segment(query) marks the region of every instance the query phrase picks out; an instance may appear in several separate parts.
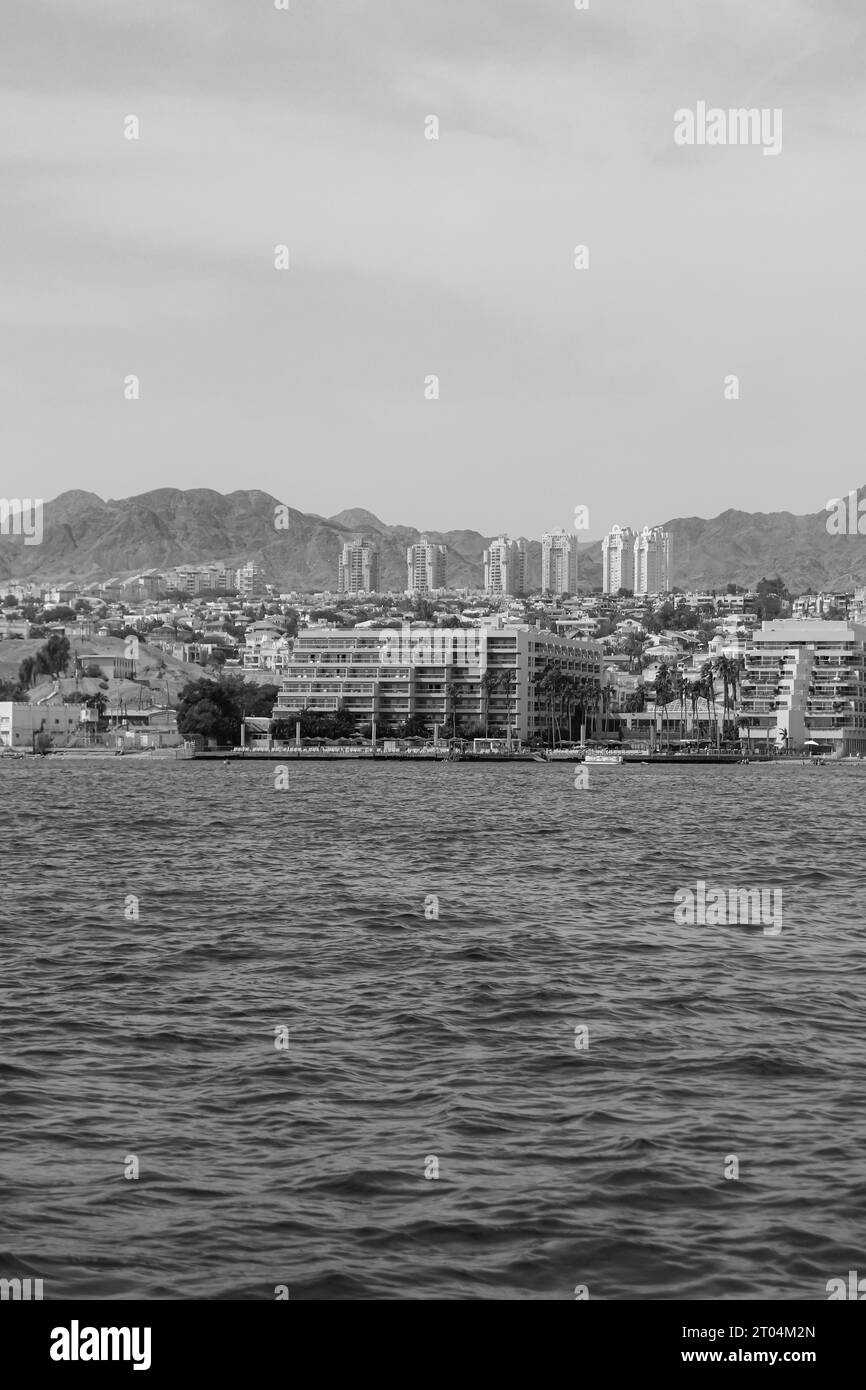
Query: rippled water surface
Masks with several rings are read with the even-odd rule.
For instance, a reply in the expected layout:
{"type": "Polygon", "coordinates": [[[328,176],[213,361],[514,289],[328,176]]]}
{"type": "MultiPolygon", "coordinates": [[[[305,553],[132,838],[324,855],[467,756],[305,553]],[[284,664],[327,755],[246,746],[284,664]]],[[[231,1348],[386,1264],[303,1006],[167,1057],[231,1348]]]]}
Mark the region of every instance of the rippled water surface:
{"type": "Polygon", "coordinates": [[[866,862],[866,766],[593,767],[589,789],[576,789],[569,765],[291,765],[287,790],[274,790],[274,765],[55,761],[2,765],[0,1141],[0,1275],[44,1277],[46,1297],[273,1298],[276,1284],[301,1298],[563,1298],[585,1284],[592,1299],[826,1299],[826,1280],[866,1266],[866,862]],[[776,938],[746,927],[675,925],[673,893],[697,882],[782,889],[784,927],[776,938]],[[424,917],[427,895],[439,897],[439,920],[424,917]],[[141,1165],[138,1181],[123,1177],[128,1155],[141,1165]],[[123,915],[129,896],[139,898],[139,921],[123,915]],[[275,1048],[277,1027],[289,1028],[289,1050],[275,1048]]]}

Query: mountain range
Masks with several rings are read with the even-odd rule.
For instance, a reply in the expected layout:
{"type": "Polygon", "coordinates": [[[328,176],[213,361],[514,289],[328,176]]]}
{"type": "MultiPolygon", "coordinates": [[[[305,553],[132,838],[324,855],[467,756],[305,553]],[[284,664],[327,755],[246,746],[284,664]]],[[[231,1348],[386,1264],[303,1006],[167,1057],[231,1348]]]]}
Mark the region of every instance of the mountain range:
{"type": "MultiPolygon", "coordinates": [[[[281,591],[312,592],[336,588],[338,557],[342,543],[364,533],[377,541],[380,553],[380,584],[384,589],[402,590],[406,583],[405,548],[423,534],[413,527],[387,524],[365,509],[348,509],[328,518],[288,508],[288,528],[275,529],[279,500],[259,490],[241,490],[225,495],[209,489],[161,489],[123,499],[104,500],[90,492],[71,490],[44,504],[42,544],[26,546],[21,536],[0,535],[0,580],[39,578],[54,581],[102,581],[151,569],[217,561],[236,566],[252,560],[281,591]]],[[[829,535],[827,510],[800,517],[789,512],[757,513],[729,510],[714,518],[679,518],[662,523],[672,536],[673,583],[684,589],[723,588],[726,583],[753,584],[763,577],[781,576],[793,593],[811,589],[842,590],[866,583],[866,535],[829,535]]],[[[482,552],[491,538],[472,530],[428,531],[422,533],[448,547],[448,587],[479,588],[483,582],[482,552]]],[[[579,544],[578,570],[581,589],[601,586],[601,543],[579,544]]],[[[529,589],[541,588],[541,543],[526,541],[529,589]]]]}

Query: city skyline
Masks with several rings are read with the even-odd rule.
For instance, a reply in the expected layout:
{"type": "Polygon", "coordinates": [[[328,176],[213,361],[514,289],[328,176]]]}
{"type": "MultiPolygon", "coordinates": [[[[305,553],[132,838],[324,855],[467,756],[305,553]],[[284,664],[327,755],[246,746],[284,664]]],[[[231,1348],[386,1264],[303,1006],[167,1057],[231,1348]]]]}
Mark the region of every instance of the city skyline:
{"type": "Polygon", "coordinates": [[[847,175],[865,140],[859,80],[866,40],[861,6],[840,0],[765,13],[743,0],[685,9],[608,0],[582,13],[561,0],[501,1],[492,25],[481,7],[337,0],[330,6],[238,7],[225,0],[141,8],[32,0],[6,29],[0,111],[15,134],[3,199],[6,340],[4,489],[19,496],[53,497],[70,483],[111,498],[132,474],[149,486],[231,486],[253,466],[261,486],[305,510],[334,515],[363,472],[367,504],[378,514],[413,520],[420,476],[439,480],[422,524],[442,531],[454,523],[456,495],[464,526],[538,534],[585,503],[603,535],[610,474],[650,521],[736,509],[809,511],[848,489],[860,394],[861,185],[847,175]],[[749,148],[678,147],[673,113],[703,100],[725,108],[751,103],[784,113],[785,145],[772,160],[749,148]],[[490,457],[501,492],[491,517],[490,457]],[[739,377],[739,399],[724,395],[729,375],[739,377]],[[576,269],[575,247],[587,247],[588,265],[576,269]]]}

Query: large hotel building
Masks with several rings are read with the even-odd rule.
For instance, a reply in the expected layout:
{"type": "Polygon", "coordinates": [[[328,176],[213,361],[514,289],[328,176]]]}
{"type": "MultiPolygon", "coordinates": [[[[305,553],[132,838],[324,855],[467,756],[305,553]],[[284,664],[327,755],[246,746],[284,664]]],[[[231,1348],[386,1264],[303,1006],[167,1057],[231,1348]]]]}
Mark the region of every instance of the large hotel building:
{"type": "Polygon", "coordinates": [[[753,634],[740,681],[739,727],[741,739],[773,742],[792,751],[811,742],[829,756],[866,755],[866,627],[844,621],[786,619],[763,622],[761,630],[753,634]]]}
{"type": "Polygon", "coordinates": [[[525,625],[459,629],[411,628],[408,624],[402,629],[303,630],[297,637],[272,716],[276,720],[290,720],[292,715],[305,710],[333,713],[340,707],[350,710],[361,724],[376,721],[378,729],[392,727],[412,715],[422,715],[431,733],[435,725],[451,727],[454,713],[459,723],[486,723],[492,737],[509,731],[523,741],[541,732],[546,714],[546,697],[536,691],[536,681],[549,664],[567,674],[602,684],[602,648],[598,643],[561,638],[549,631],[525,625]]]}

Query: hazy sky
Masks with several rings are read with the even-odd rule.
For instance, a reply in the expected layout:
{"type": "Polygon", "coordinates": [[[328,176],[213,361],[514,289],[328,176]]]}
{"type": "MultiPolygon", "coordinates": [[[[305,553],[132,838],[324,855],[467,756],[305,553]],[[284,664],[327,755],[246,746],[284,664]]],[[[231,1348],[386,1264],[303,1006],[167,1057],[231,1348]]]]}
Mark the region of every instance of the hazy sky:
{"type": "Polygon", "coordinates": [[[307,512],[366,506],[390,523],[539,535],[588,505],[595,537],[616,520],[635,525],[735,508],[807,512],[866,480],[861,444],[864,391],[864,100],[865,0],[592,0],[584,13],[570,0],[292,0],[289,13],[259,0],[23,0],[0,19],[0,123],[4,132],[0,204],[2,494],[49,498],[72,486],[116,498],[162,486],[259,487],[307,512]],[[783,147],[777,158],[755,147],[676,147],[673,111],[698,103],[783,109],[783,147]],[[142,399],[124,401],[124,376],[139,374],[142,399]],[[274,270],[274,245],[290,246],[291,269],[274,270]],[[740,375],[740,400],[723,399],[726,374],[740,375]],[[590,246],[590,269],[573,269],[575,244],[590,246]],[[439,375],[441,399],[424,400],[424,378],[439,375]],[[140,140],[124,139],[124,117],[139,117],[140,140]],[[425,117],[439,118],[440,140],[425,140],[425,117]]]}

